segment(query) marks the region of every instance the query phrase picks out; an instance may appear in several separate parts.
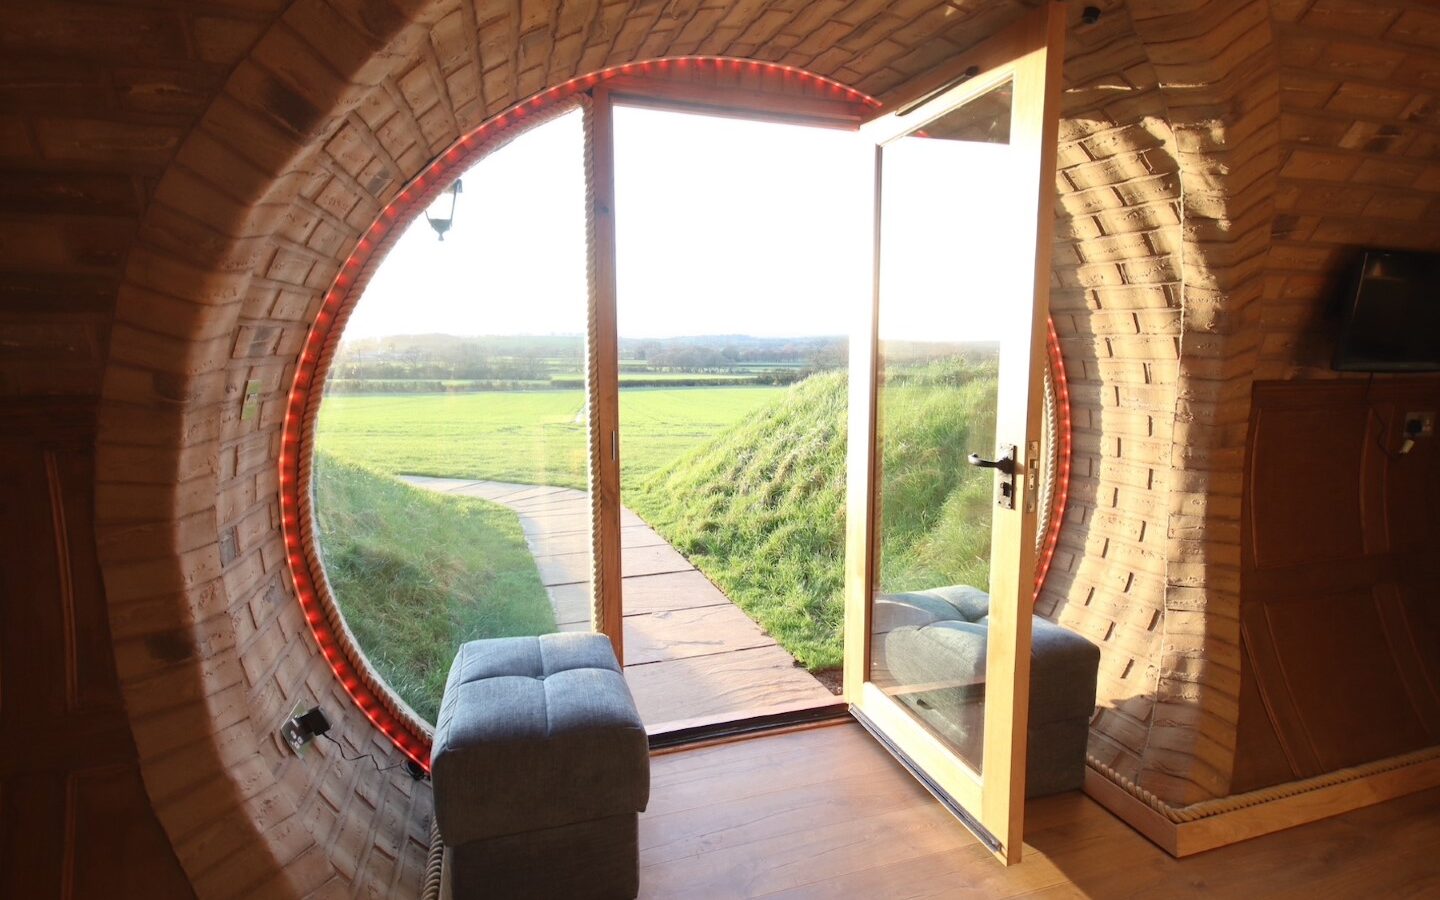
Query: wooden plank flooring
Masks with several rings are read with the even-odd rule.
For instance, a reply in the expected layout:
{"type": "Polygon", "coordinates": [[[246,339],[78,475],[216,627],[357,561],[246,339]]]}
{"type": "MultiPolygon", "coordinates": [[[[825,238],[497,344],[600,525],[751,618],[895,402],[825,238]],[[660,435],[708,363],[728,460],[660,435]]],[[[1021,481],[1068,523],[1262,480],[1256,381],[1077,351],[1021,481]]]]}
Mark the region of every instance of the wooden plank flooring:
{"type": "Polygon", "coordinates": [[[1246,898],[1349,898],[1440,897],[1440,788],[1182,860],[1174,860],[1079,792],[1042,799],[1027,804],[1025,862],[1005,869],[857,724],[849,723],[656,756],[652,760],[652,800],[640,823],[641,897],[931,898],[1078,897],[1103,898],[1239,897],[1246,898]]]}
{"type": "MultiPolygon", "coordinates": [[[[783,708],[792,709],[829,704],[836,698],[802,668],[694,566],[632,511],[623,509],[621,562],[624,617],[625,674],[644,722],[654,732],[671,723],[783,708]]],[[[589,497],[583,492],[567,488],[413,476],[403,479],[428,490],[487,499],[516,511],[561,630],[590,629],[590,581],[589,497]]]]}

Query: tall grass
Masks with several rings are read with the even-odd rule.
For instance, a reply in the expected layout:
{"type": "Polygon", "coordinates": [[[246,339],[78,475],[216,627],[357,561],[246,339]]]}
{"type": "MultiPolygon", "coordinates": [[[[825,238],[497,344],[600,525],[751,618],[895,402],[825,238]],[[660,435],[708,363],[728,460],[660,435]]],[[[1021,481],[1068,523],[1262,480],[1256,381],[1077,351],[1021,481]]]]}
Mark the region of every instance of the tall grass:
{"type": "Polygon", "coordinates": [[[318,537],[327,575],[348,624],[370,661],[388,683],[420,716],[434,722],[448,669],[460,643],[478,638],[538,634],[555,631],[554,614],[515,513],[503,507],[477,499],[448,496],[414,488],[379,472],[318,452],[315,457],[314,479],[318,537]]]}
{"type": "MultiPolygon", "coordinates": [[[[811,377],[736,425],[627,489],[623,498],[812,672],[840,666],[842,654],[847,379],[842,372],[811,377]]],[[[992,477],[964,461],[970,451],[988,452],[993,444],[996,373],[993,361],[949,360],[890,371],[878,399],[881,428],[881,589],[888,591],[911,590],[962,583],[988,588],[992,477]]]]}
{"type": "Polygon", "coordinates": [[[623,499],[706,574],[800,662],[814,671],[839,666],[842,654],[838,639],[842,623],[846,379],[839,373],[812,376],[718,436],[690,450],[668,466],[625,491],[623,499]]]}
{"type": "Polygon", "coordinates": [[[993,473],[967,464],[970,451],[990,455],[995,439],[997,368],[993,360],[948,359],[907,366],[889,367],[877,398],[878,431],[880,436],[882,489],[879,495],[880,588],[887,592],[903,592],[961,583],[988,590],[993,473]]]}

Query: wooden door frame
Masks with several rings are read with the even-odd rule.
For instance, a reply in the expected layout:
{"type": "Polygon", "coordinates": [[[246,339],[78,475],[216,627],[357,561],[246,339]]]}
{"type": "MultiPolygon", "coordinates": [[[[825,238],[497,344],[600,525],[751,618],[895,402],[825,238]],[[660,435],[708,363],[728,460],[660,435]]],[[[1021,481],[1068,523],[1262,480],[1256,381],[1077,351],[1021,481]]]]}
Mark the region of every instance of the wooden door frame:
{"type": "Polygon", "coordinates": [[[1042,472],[1037,457],[1043,413],[1043,383],[1054,192],[1049,175],[1055,168],[1065,17],[1062,3],[1048,3],[985,42],[963,54],[886,105],[862,130],[877,138],[874,293],[869,309],[861,313],[852,344],[846,547],[845,694],[859,716],[952,810],[969,812],[961,816],[1004,864],[1019,862],[1022,848],[1035,553],[1036,497],[1042,472]],[[1011,141],[1023,171],[1037,171],[1034,195],[1017,198],[1035,209],[1029,358],[1001,358],[996,441],[1019,446],[1017,507],[1013,513],[998,510],[992,522],[992,571],[1007,573],[1015,580],[992,598],[987,658],[983,777],[959,761],[951,749],[869,680],[872,589],[875,584],[875,433],[877,410],[881,156],[881,144],[1013,78],[1011,141]]]}
{"type": "Polygon", "coordinates": [[[590,496],[592,516],[592,623],[595,630],[609,637],[620,665],[624,666],[624,619],[620,511],[621,430],[619,423],[619,369],[617,292],[614,106],[625,105],[802,126],[855,130],[863,117],[856,113],[857,100],[701,87],[646,78],[643,74],[617,76],[592,89],[585,110],[589,301],[587,347],[587,407],[589,411],[590,496]]]}

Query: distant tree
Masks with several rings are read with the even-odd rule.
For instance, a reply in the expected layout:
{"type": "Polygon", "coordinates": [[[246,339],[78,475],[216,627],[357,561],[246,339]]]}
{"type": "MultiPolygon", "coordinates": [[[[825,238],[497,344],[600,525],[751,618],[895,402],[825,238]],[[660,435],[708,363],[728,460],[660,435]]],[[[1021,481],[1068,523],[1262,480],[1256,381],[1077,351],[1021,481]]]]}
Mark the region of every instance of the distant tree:
{"type": "Polygon", "coordinates": [[[823,371],[837,369],[844,367],[846,363],[846,347],[836,342],[819,346],[810,351],[806,359],[806,368],[812,371],[823,371]]]}

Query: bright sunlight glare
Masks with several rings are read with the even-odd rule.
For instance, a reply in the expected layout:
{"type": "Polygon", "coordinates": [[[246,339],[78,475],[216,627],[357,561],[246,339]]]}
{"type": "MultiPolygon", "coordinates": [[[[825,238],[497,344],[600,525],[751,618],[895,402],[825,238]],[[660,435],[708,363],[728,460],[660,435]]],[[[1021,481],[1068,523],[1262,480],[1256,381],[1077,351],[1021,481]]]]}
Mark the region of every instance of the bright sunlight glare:
{"type": "MultiPolygon", "coordinates": [[[[649,338],[728,334],[774,337],[845,335],[871,299],[874,147],[849,131],[622,106],[615,109],[618,318],[621,337],[649,338]]],[[[521,135],[465,172],[452,228],[440,242],[422,215],[410,225],[380,266],[345,330],[346,341],[402,334],[501,335],[575,335],[584,333],[587,288],[582,119],[577,109],[521,135]]],[[[1015,273],[1003,264],[1004,248],[986,239],[985,210],[999,211],[1004,200],[987,187],[1001,179],[970,178],[963,210],[925,199],[923,164],[906,179],[910,189],[895,194],[909,209],[887,208],[886,222],[903,222],[893,236],[913,245],[903,256],[911,274],[888,283],[925,303],[898,303],[888,324],[882,307],[882,334],[893,338],[994,340],[999,323],[983,301],[956,310],[955,285],[965,284],[968,296],[997,296],[1015,273]],[[983,252],[966,252],[966,240],[984,247],[983,252]]],[[[964,165],[953,148],[931,165],[964,165]]]]}

